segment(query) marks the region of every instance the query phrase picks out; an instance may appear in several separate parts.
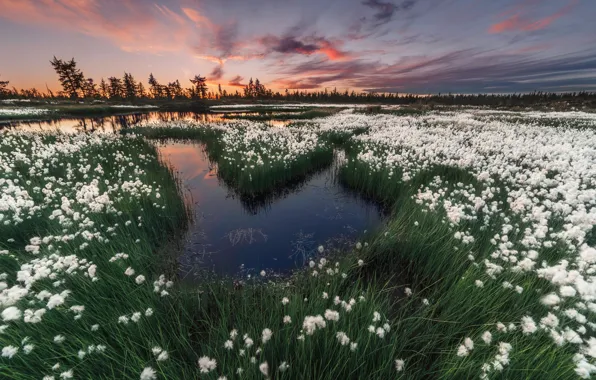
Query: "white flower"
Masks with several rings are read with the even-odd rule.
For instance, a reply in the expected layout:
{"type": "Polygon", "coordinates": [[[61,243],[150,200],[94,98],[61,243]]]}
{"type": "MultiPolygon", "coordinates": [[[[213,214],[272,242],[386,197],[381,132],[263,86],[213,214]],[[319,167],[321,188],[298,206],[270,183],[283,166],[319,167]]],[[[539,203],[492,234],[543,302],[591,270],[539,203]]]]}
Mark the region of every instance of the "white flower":
{"type": "Polygon", "coordinates": [[[356,351],[356,350],[358,346],[359,345],[355,342],[351,342],[353,343],[350,343],[350,349],[352,352],[356,351]]]}
{"type": "Polygon", "coordinates": [[[469,355],[469,351],[463,344],[458,347],[457,356],[462,357],[468,356],[469,355]]]}
{"type": "Polygon", "coordinates": [[[2,311],[1,315],[4,322],[5,321],[17,320],[21,318],[22,313],[20,309],[14,306],[10,306],[2,311]]]}
{"type": "Polygon", "coordinates": [[[292,322],[291,316],[287,315],[283,317],[283,323],[286,324],[291,324],[292,322]]]}
{"type": "Polygon", "coordinates": [[[485,331],[482,335],[482,339],[487,345],[491,343],[492,339],[492,335],[489,331],[485,331]]]}
{"type": "Polygon", "coordinates": [[[156,359],[159,363],[160,362],[167,360],[169,357],[169,355],[167,351],[162,351],[157,357],[156,359]]]}
{"type": "Polygon", "coordinates": [[[55,343],[61,343],[65,341],[65,337],[61,335],[56,335],[53,339],[55,343]]]}
{"type": "Polygon", "coordinates": [[[270,329],[266,328],[262,331],[262,340],[263,344],[266,344],[271,338],[273,334],[273,333],[270,329]]]}
{"type": "Polygon", "coordinates": [[[260,274],[262,277],[266,276],[266,274],[265,270],[261,270],[260,274]]]}
{"type": "Polygon", "coordinates": [[[338,321],[339,319],[339,312],[333,310],[327,309],[324,314],[325,318],[326,319],[330,321],[338,321]]]}
{"type": "Polygon", "coordinates": [[[217,364],[215,359],[212,359],[206,356],[204,356],[199,359],[198,363],[200,368],[200,372],[203,373],[208,373],[215,369],[217,364]]]}
{"type": "Polygon", "coordinates": [[[268,377],[269,367],[267,362],[264,362],[260,364],[259,367],[260,372],[265,376],[268,377]]]}
{"type": "Polygon", "coordinates": [[[375,311],[373,314],[373,320],[372,320],[373,322],[377,322],[381,320],[381,316],[379,312],[375,311]]]}
{"type": "Polygon", "coordinates": [[[19,348],[14,346],[4,346],[2,350],[2,357],[6,357],[10,359],[11,358],[18,352],[19,348]]]}
{"type": "Polygon", "coordinates": [[[542,303],[547,306],[552,306],[556,305],[560,302],[560,298],[554,293],[551,293],[551,294],[544,296],[541,300],[542,303]]]}
{"type": "Polygon", "coordinates": [[[364,261],[361,259],[359,259],[357,263],[358,263],[358,266],[362,266],[364,265],[364,261]]]}
{"type": "Polygon", "coordinates": [[[140,380],[154,380],[157,378],[156,373],[156,372],[153,368],[149,367],[145,367],[141,373],[140,376],[140,380]]]}
{"type": "Polygon", "coordinates": [[[235,340],[235,339],[238,335],[238,331],[235,329],[233,329],[230,333],[230,338],[231,340],[235,340]]]}
{"type": "Polygon", "coordinates": [[[141,275],[139,275],[135,278],[135,282],[138,284],[142,284],[145,280],[145,276],[141,275]]]}
{"type": "Polygon", "coordinates": [[[280,364],[279,369],[280,372],[285,372],[290,366],[284,361],[280,364]]]}
{"type": "Polygon", "coordinates": [[[73,378],[73,370],[71,369],[72,370],[65,371],[60,374],[60,377],[63,379],[69,379],[73,378]]]}
{"type": "Polygon", "coordinates": [[[469,351],[473,350],[474,346],[473,340],[471,338],[467,337],[464,340],[464,345],[469,351]]]}
{"type": "Polygon", "coordinates": [[[395,367],[398,372],[401,372],[404,368],[405,363],[404,360],[400,359],[396,359],[395,362],[395,367]]]}
{"type": "Polygon", "coordinates": [[[233,348],[233,341],[231,340],[226,340],[228,341],[224,342],[224,348],[229,349],[227,350],[232,350],[233,348]]]}
{"type": "Polygon", "coordinates": [[[339,343],[343,346],[348,345],[350,342],[350,340],[348,336],[343,332],[340,331],[336,333],[336,337],[339,343]]]}
{"type": "MultiPolygon", "coordinates": [[[[307,336],[308,335],[313,335],[314,333],[317,329],[321,329],[326,327],[326,323],[322,316],[318,315],[316,316],[309,316],[305,317],[303,324],[303,329],[307,336]]],[[[300,337],[297,338],[300,340],[300,337]]]]}
{"type": "Polygon", "coordinates": [[[254,342],[250,337],[246,337],[244,340],[246,348],[250,348],[254,343],[254,342]]]}
{"type": "Polygon", "coordinates": [[[126,272],[124,272],[126,276],[133,276],[135,274],[135,270],[131,267],[129,267],[124,271],[126,272]]]}
{"type": "Polygon", "coordinates": [[[35,346],[32,344],[28,344],[24,346],[23,345],[23,350],[25,354],[29,354],[33,350],[35,346]]]}
{"type": "Polygon", "coordinates": [[[522,330],[525,335],[533,334],[536,330],[537,332],[537,327],[533,319],[529,316],[526,316],[522,317],[522,330]]]}
{"type": "Polygon", "coordinates": [[[321,245],[318,246],[318,251],[319,253],[323,253],[324,249],[325,248],[321,245]]]}
{"type": "Polygon", "coordinates": [[[288,298],[286,297],[284,297],[281,302],[282,302],[283,305],[286,305],[290,302],[288,298]]]}

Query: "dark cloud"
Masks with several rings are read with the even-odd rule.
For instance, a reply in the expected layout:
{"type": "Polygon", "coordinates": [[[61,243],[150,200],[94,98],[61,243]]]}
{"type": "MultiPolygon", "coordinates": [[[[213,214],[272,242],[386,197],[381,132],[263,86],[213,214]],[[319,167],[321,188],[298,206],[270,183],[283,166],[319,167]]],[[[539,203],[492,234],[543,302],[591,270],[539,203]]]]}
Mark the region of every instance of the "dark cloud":
{"type": "Polygon", "coordinates": [[[269,52],[287,53],[293,53],[304,54],[309,55],[317,51],[319,48],[316,44],[300,42],[296,37],[292,36],[279,37],[271,35],[261,38],[261,42],[269,52]]]}
{"type": "Polygon", "coordinates": [[[310,55],[316,53],[325,54],[331,61],[346,58],[350,55],[337,47],[338,42],[333,42],[323,37],[309,36],[301,38],[291,35],[287,35],[280,37],[269,35],[260,39],[260,43],[265,49],[265,55],[273,53],[310,55]]]}
{"type": "Polygon", "coordinates": [[[240,87],[244,87],[246,85],[242,83],[241,83],[244,79],[244,77],[237,75],[228,82],[228,86],[240,87]]]}
{"type": "Polygon", "coordinates": [[[399,3],[388,2],[377,0],[364,0],[362,4],[375,10],[376,12],[373,16],[375,22],[375,26],[379,26],[390,22],[398,11],[407,11],[411,10],[414,6],[418,0],[404,0],[399,3]]]}
{"type": "Polygon", "coordinates": [[[221,65],[217,65],[219,66],[215,66],[210,74],[209,79],[212,80],[217,80],[221,79],[224,73],[223,66],[221,65]]]}

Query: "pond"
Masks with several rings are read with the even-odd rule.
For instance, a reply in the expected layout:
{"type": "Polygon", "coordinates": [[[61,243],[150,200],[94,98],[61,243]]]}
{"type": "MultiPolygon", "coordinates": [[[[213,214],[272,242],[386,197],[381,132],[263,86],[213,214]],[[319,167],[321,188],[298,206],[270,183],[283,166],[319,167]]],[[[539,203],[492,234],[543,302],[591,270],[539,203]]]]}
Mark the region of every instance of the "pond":
{"type": "MultiPolygon", "coordinates": [[[[161,121],[166,122],[173,121],[192,120],[202,122],[210,122],[233,121],[233,119],[225,120],[224,115],[232,113],[241,116],[257,114],[246,112],[227,112],[209,113],[187,112],[172,112],[155,111],[151,112],[143,112],[125,113],[117,115],[94,117],[64,118],[58,119],[27,121],[23,120],[11,121],[0,121],[0,131],[4,128],[12,128],[29,131],[51,131],[58,130],[66,133],[85,132],[94,132],[113,133],[125,128],[139,123],[143,123],[161,121]]],[[[291,122],[287,120],[277,120],[273,119],[266,122],[273,126],[285,126],[291,122]]]]}
{"type": "Polygon", "coordinates": [[[178,142],[159,144],[160,153],[177,171],[194,204],[195,222],[187,236],[183,253],[180,260],[180,270],[183,277],[191,278],[201,275],[199,269],[209,269],[219,274],[234,276],[253,276],[263,270],[280,274],[304,265],[317,251],[319,245],[354,243],[357,239],[379,227],[383,219],[383,211],[381,207],[353,193],[337,182],[336,175],[337,164],[313,174],[305,179],[277,192],[266,199],[243,199],[217,178],[217,168],[208,159],[203,145],[178,142]]]}

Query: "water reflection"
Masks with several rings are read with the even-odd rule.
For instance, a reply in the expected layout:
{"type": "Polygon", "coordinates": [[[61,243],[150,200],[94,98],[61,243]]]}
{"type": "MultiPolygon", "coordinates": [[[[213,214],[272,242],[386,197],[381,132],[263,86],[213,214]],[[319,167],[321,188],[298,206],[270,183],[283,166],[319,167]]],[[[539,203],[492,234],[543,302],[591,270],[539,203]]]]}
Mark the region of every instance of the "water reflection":
{"type": "MultiPolygon", "coordinates": [[[[223,113],[174,112],[163,112],[145,112],[131,113],[101,117],[67,118],[30,121],[0,121],[0,130],[9,128],[27,131],[53,131],[57,130],[66,133],[90,132],[113,133],[136,124],[141,123],[160,121],[162,122],[177,121],[217,122],[226,121],[232,121],[223,117],[223,113]]],[[[283,120],[269,120],[267,124],[280,127],[288,125],[291,121],[283,120]]],[[[235,113],[239,115],[250,115],[254,113],[235,113]]]]}
{"type": "Polygon", "coordinates": [[[252,199],[240,197],[222,181],[218,179],[216,165],[210,162],[202,144],[170,142],[158,145],[160,153],[178,172],[194,204],[195,224],[191,226],[180,262],[182,276],[191,280],[202,269],[210,269],[220,274],[235,275],[259,271],[263,269],[279,272],[286,272],[304,264],[305,260],[316,252],[317,247],[333,238],[339,241],[346,238],[356,239],[365,230],[373,230],[381,223],[383,215],[380,207],[357,196],[337,183],[333,166],[301,179],[281,190],[271,193],[264,199],[252,199]]]}

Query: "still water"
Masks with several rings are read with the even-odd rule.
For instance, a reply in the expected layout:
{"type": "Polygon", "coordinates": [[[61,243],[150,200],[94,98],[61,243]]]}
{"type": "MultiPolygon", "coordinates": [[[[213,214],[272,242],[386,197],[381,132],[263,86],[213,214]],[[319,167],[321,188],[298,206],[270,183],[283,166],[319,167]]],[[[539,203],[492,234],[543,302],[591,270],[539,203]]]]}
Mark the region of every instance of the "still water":
{"type": "Polygon", "coordinates": [[[189,279],[197,275],[198,269],[208,269],[220,274],[233,276],[244,275],[255,275],[261,271],[283,273],[304,265],[307,260],[317,253],[318,246],[349,244],[364,236],[366,229],[370,233],[380,225],[383,219],[383,211],[379,206],[354,194],[337,182],[335,176],[336,164],[278,192],[267,199],[243,199],[218,179],[215,165],[209,162],[202,145],[187,143],[168,143],[159,146],[160,153],[177,171],[194,205],[195,223],[187,235],[184,251],[180,259],[181,274],[189,279]]]}
{"type": "MultiPolygon", "coordinates": [[[[4,128],[11,128],[29,131],[49,131],[58,130],[65,133],[88,132],[113,133],[125,128],[140,123],[154,122],[185,121],[211,122],[234,121],[231,119],[224,119],[225,113],[170,112],[158,111],[160,112],[149,112],[129,113],[118,115],[95,117],[71,118],[66,118],[51,120],[21,121],[0,121],[0,130],[4,128]]],[[[287,120],[270,120],[266,122],[273,126],[285,126],[291,122],[287,120]]],[[[257,113],[239,112],[233,112],[238,115],[251,115],[257,113]]]]}

